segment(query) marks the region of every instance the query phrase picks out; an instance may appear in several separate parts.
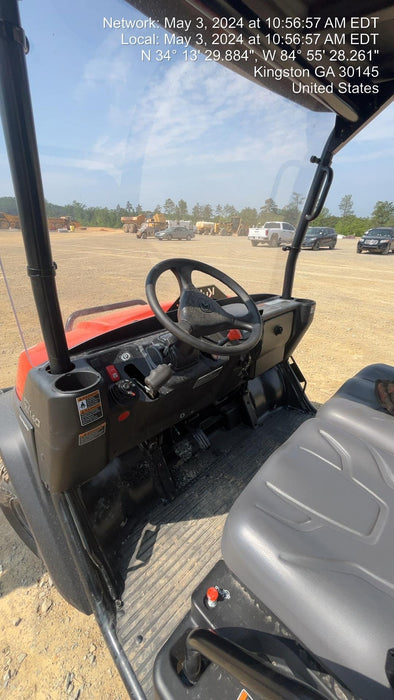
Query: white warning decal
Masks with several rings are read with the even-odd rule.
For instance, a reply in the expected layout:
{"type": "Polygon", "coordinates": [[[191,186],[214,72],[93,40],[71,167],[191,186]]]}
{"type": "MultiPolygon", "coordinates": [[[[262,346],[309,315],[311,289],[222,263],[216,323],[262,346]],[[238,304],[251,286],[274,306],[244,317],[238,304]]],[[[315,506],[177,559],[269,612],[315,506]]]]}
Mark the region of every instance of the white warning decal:
{"type": "Polygon", "coordinates": [[[78,435],[78,446],[82,446],[91,442],[101,436],[105,434],[106,430],[106,423],[102,423],[102,424],[86,432],[78,435]]]}
{"type": "Polygon", "coordinates": [[[99,389],[76,399],[79,416],[81,425],[84,426],[89,424],[103,417],[103,414],[100,393],[99,389]]]}

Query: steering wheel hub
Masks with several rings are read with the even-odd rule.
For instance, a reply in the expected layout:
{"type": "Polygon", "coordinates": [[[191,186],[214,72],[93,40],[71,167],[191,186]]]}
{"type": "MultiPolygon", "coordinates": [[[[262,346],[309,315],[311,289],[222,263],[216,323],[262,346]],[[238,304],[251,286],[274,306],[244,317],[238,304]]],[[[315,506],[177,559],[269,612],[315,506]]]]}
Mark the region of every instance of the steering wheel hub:
{"type": "Polygon", "coordinates": [[[213,310],[208,300],[204,300],[200,302],[200,308],[203,312],[207,313],[211,313],[213,310]]]}

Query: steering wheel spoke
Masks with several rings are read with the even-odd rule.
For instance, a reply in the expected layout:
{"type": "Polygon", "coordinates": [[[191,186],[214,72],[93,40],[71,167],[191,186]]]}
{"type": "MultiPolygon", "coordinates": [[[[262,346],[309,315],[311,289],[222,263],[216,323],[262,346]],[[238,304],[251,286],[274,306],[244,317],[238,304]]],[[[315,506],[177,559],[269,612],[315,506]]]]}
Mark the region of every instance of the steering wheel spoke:
{"type": "Polygon", "coordinates": [[[239,330],[244,330],[250,332],[248,333],[252,332],[253,328],[253,323],[249,321],[246,320],[247,317],[243,317],[239,318],[232,316],[233,321],[230,327],[239,330]]]}
{"type": "Polygon", "coordinates": [[[197,291],[192,281],[191,276],[194,268],[189,263],[189,261],[185,261],[182,265],[171,268],[171,270],[175,276],[178,282],[180,289],[181,296],[184,291],[189,291],[193,290],[197,291]]]}

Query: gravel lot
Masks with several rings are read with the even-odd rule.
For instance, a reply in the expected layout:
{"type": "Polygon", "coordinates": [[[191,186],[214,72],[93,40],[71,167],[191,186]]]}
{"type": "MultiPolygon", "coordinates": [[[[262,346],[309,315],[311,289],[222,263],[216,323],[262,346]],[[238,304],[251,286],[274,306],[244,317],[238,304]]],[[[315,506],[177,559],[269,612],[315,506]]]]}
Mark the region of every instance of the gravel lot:
{"type": "MultiPolygon", "coordinates": [[[[71,608],[57,593],[39,561],[23,546],[0,513],[0,647],[1,653],[0,698],[36,699],[78,698],[115,700],[127,697],[94,621],[71,608]]],[[[301,251],[293,295],[316,299],[317,307],[314,323],[294,356],[308,380],[307,392],[312,402],[323,403],[350,376],[366,365],[375,362],[394,364],[394,255],[355,255],[355,240],[339,240],[335,250],[301,251]]],[[[137,240],[133,235],[107,230],[87,230],[72,234],[52,234],[54,257],[58,265],[59,294],[65,318],[76,308],[97,303],[144,296],[144,279],[149,268],[160,259],[179,256],[201,259],[226,271],[250,291],[280,292],[285,254],[280,250],[261,247],[253,248],[245,238],[196,237],[192,242],[137,240]]],[[[0,241],[9,283],[24,298],[18,309],[22,326],[29,325],[28,338],[37,322],[31,312],[29,288],[19,234],[0,230],[0,241]]],[[[2,336],[0,386],[8,386],[12,383],[21,346],[5,291],[1,284],[2,336]]],[[[164,285],[163,295],[170,289],[164,285]]]]}

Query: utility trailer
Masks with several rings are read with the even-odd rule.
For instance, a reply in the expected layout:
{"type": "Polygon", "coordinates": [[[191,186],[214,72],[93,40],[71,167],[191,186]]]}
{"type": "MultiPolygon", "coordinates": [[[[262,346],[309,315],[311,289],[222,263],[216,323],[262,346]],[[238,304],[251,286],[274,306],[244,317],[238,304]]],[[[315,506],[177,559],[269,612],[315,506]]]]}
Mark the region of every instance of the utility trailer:
{"type": "MultiPolygon", "coordinates": [[[[348,92],[340,92],[339,75],[320,79],[317,64],[322,55],[299,46],[299,30],[311,26],[310,5],[297,3],[297,17],[288,15],[288,3],[228,3],[212,1],[156,4],[137,0],[132,5],[162,25],[176,13],[178,31],[189,21],[191,45],[199,45],[200,24],[205,28],[204,52],[213,52],[219,26],[224,37],[235,24],[245,47],[275,41],[281,49],[255,72],[254,64],[231,52],[225,66],[316,113],[332,112],[336,120],[320,156],[312,158],[314,177],[292,242],[287,251],[282,290],[249,293],[229,275],[208,263],[179,257],[155,262],[146,277],[146,298],[82,309],[89,318],[63,328],[45,212],[25,62],[28,47],[15,0],[0,0],[0,90],[3,125],[23,233],[29,274],[44,341],[22,352],[15,387],[0,394],[0,447],[6,473],[0,488],[2,510],[21,537],[42,559],[64,599],[84,613],[95,615],[130,698],[237,700],[262,698],[391,700],[394,696],[393,605],[394,570],[392,559],[394,443],[391,403],[394,368],[388,364],[369,365],[350,380],[317,412],[306,396],[304,375],[292,356],[314,318],[315,300],[292,295],[296,264],[307,226],[321,211],[333,177],[332,157],[391,101],[393,93],[393,5],[375,0],[341,8],[347,28],[373,22],[380,41],[374,60],[379,70],[365,73],[364,87],[352,80],[348,92]],[[179,287],[178,298],[163,304],[157,290],[165,274],[173,274],[179,287]],[[210,294],[193,281],[196,274],[210,275],[227,293],[210,294]],[[284,73],[279,82],[267,68],[283,69],[291,52],[298,79],[284,73]]],[[[323,43],[339,9],[336,2],[312,8],[326,29],[316,33],[323,43]]],[[[352,55],[355,39],[345,32],[344,44],[329,65],[338,67],[352,55]]]]}

